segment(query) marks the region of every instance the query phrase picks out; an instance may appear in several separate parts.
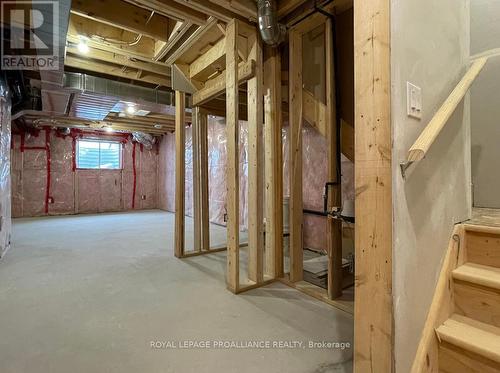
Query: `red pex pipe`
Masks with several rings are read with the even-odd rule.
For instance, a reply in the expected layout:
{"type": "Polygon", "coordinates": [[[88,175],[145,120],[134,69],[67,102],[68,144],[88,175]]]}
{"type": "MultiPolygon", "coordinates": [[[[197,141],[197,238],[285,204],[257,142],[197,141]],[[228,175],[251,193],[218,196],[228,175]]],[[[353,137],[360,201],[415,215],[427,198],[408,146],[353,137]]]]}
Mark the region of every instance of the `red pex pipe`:
{"type": "Polygon", "coordinates": [[[51,162],[50,141],[50,128],[46,128],[45,131],[45,140],[47,164],[47,180],[46,187],[45,208],[45,213],[48,214],[49,210],[50,189],[51,183],[51,162]]]}
{"type": "Polygon", "coordinates": [[[136,144],[134,141],[133,144],[132,158],[133,164],[133,186],[132,205],[132,209],[136,208],[135,207],[136,186],[136,144]]]}
{"type": "Polygon", "coordinates": [[[76,137],[72,137],[72,171],[75,172],[76,170],[76,137]]]}

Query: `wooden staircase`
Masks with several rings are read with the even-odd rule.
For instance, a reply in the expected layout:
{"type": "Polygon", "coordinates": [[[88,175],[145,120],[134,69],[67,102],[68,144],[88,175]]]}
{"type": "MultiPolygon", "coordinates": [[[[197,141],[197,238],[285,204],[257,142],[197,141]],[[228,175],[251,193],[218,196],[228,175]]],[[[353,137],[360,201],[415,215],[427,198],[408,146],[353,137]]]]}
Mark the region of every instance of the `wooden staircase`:
{"type": "MultiPolygon", "coordinates": [[[[419,371],[438,371],[442,373],[465,373],[478,372],[485,373],[500,372],[500,228],[477,225],[461,225],[459,235],[454,236],[454,240],[458,246],[456,254],[456,268],[452,269],[448,273],[449,304],[444,307],[448,312],[448,318],[434,329],[437,340],[438,351],[437,355],[438,363],[432,370],[424,369],[419,371]]],[[[428,358],[423,368],[431,368],[428,358]]],[[[442,300],[447,301],[445,296],[442,300]]]]}
{"type": "Polygon", "coordinates": [[[413,365],[410,373],[500,373],[500,210],[494,224],[490,224],[488,219],[473,220],[467,224],[460,224],[455,227],[444,262],[413,365]]]}

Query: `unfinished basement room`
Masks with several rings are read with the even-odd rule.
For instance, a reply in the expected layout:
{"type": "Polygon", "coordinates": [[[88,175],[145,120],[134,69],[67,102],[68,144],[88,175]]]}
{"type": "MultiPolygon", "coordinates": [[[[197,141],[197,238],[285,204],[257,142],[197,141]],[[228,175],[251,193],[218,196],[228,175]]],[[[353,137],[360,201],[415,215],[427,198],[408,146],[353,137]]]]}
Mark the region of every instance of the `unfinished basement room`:
{"type": "Polygon", "coordinates": [[[0,147],[0,373],[134,372],[203,373],[500,373],[500,171],[499,93],[495,91],[500,80],[500,2],[491,0],[123,0],[1,0],[0,147]]]}

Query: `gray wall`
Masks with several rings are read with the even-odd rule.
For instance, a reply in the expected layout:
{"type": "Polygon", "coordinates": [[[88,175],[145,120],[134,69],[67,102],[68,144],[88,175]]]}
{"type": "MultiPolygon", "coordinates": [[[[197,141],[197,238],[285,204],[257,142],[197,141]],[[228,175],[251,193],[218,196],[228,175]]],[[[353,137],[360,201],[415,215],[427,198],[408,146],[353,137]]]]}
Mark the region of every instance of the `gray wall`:
{"type": "MultiPolygon", "coordinates": [[[[488,62],[471,89],[471,121],[472,143],[472,179],[474,186],[474,206],[483,207],[500,208],[500,174],[499,170],[500,152],[500,57],[493,57],[488,62]]],[[[492,49],[500,48],[500,0],[476,0],[471,2],[471,55],[477,54],[492,49]]]]}
{"type": "Polygon", "coordinates": [[[458,108],[424,160],[414,165],[404,181],[401,175],[398,163],[405,158],[408,150],[431,118],[464,74],[469,54],[469,0],[391,0],[391,49],[393,153],[393,237],[394,243],[393,282],[395,337],[395,364],[397,373],[409,373],[419,341],[454,223],[467,219],[470,215],[471,198],[470,187],[470,138],[468,97],[458,108]],[[423,120],[417,120],[406,116],[406,84],[407,80],[422,88],[423,98],[423,120]]]}

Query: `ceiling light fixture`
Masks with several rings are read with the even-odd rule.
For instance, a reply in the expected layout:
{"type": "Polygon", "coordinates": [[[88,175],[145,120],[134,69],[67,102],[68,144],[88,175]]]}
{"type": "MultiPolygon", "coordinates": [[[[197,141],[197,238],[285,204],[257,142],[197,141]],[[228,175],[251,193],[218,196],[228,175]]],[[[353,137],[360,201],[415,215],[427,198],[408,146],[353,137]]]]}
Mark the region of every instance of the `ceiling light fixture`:
{"type": "Polygon", "coordinates": [[[133,105],[128,105],[127,110],[126,108],[127,113],[132,115],[135,114],[136,110],[135,106],[133,105]]]}
{"type": "Polygon", "coordinates": [[[78,51],[83,54],[87,54],[89,51],[89,47],[87,41],[87,39],[83,37],[79,37],[79,42],[77,46],[78,51]]]}
{"type": "Polygon", "coordinates": [[[154,124],[154,128],[159,129],[163,128],[162,127],[162,125],[160,124],[154,124]]]}
{"type": "Polygon", "coordinates": [[[106,132],[114,132],[113,128],[110,126],[106,126],[105,129],[106,132]]]}

